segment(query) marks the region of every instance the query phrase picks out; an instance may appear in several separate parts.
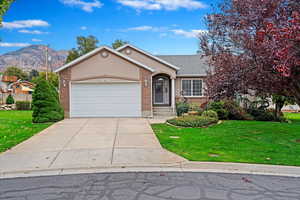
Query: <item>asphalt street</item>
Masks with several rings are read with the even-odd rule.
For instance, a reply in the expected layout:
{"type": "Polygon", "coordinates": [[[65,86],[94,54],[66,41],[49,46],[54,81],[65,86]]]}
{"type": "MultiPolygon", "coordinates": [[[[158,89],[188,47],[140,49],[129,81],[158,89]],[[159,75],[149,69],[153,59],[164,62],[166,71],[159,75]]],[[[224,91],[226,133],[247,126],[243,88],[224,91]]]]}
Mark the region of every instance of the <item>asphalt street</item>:
{"type": "Polygon", "coordinates": [[[232,174],[210,173],[166,172],[145,173],[139,172],[137,173],[110,173],[88,174],[70,175],[39,177],[4,179],[0,179],[0,199],[3,200],[168,200],[222,200],[224,199],[233,200],[300,200],[300,178],[272,176],[232,174]]]}

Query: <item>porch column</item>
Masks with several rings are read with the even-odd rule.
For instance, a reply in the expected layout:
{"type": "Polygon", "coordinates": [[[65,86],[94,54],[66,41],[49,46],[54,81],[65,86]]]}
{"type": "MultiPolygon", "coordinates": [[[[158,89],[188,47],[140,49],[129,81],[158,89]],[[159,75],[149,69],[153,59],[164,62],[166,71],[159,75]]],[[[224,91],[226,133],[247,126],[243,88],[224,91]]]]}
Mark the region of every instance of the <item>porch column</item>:
{"type": "Polygon", "coordinates": [[[174,114],[176,110],[176,93],[175,84],[175,80],[173,77],[171,80],[171,91],[172,89],[171,96],[171,105],[173,109],[174,114]]]}

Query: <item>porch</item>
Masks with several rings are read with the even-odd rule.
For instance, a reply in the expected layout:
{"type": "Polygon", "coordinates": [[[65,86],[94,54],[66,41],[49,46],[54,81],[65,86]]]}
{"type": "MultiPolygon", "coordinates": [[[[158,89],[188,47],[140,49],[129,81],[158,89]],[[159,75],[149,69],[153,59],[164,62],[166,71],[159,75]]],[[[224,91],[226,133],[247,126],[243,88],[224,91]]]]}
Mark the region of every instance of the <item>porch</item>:
{"type": "Polygon", "coordinates": [[[153,116],[174,116],[176,112],[176,106],[175,91],[176,93],[175,86],[175,79],[170,77],[168,74],[158,74],[152,77],[152,100],[153,116]]]}

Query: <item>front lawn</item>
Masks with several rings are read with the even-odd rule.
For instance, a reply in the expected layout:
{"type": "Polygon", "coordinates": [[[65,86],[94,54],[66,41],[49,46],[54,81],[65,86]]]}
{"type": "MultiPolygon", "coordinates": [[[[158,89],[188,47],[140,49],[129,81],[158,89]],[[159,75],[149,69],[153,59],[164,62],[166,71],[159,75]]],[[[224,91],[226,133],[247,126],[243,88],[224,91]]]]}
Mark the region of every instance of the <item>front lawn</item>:
{"type": "Polygon", "coordinates": [[[300,166],[300,114],[288,114],[287,117],[291,119],[292,123],[267,122],[251,121],[225,121],[221,124],[206,128],[178,128],[164,124],[154,124],[152,127],[163,147],[192,161],[209,161],[232,162],[271,164],[300,166]]]}
{"type": "Polygon", "coordinates": [[[43,124],[33,124],[31,114],[32,116],[32,111],[0,111],[0,152],[3,152],[29,138],[35,134],[48,127],[52,124],[51,123],[43,124]]]}

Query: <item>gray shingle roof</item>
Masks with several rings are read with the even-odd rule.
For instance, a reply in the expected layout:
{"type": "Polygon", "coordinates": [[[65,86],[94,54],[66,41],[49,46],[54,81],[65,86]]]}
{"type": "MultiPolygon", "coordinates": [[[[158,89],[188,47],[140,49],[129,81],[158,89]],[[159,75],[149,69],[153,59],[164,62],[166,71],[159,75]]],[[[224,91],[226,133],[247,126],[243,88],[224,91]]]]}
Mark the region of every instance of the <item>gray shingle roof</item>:
{"type": "Polygon", "coordinates": [[[180,68],[177,75],[207,75],[207,71],[209,68],[209,66],[207,62],[208,58],[206,57],[201,57],[201,55],[158,55],[157,57],[170,63],[180,68]]]}

